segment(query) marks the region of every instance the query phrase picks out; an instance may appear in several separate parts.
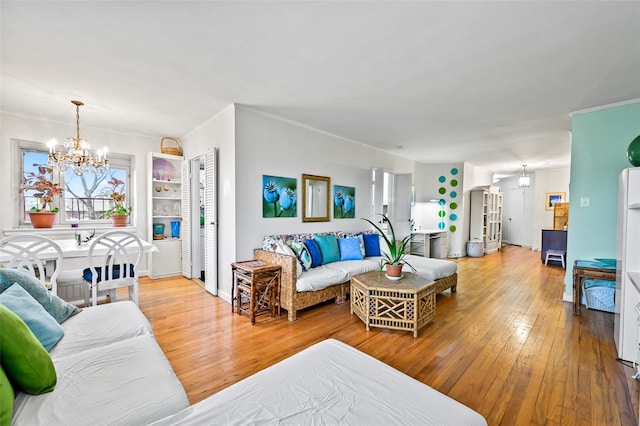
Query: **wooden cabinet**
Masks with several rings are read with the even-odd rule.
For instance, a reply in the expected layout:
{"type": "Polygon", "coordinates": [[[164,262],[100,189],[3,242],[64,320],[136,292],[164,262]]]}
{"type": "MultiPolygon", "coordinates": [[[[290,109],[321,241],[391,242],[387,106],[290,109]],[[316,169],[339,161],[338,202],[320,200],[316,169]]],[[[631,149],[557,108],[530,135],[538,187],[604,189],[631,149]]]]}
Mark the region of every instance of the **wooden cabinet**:
{"type": "Polygon", "coordinates": [[[147,234],[148,240],[158,247],[158,252],[150,253],[150,278],[158,278],[179,275],[183,272],[181,260],[182,252],[182,204],[182,187],[181,174],[183,157],[159,153],[150,153],[148,157],[148,214],[148,229],[147,234]]]}
{"type": "Polygon", "coordinates": [[[559,230],[567,229],[568,221],[568,217],[569,203],[555,203],[554,206],[554,218],[553,229],[559,230]]]}
{"type": "Polygon", "coordinates": [[[478,187],[471,191],[470,236],[470,240],[478,240],[483,241],[485,253],[492,253],[497,251],[501,248],[502,240],[502,225],[503,195],[496,186],[487,186],[485,187],[478,187]]]}
{"type": "Polygon", "coordinates": [[[629,361],[637,362],[639,344],[638,327],[638,312],[636,308],[640,303],[640,252],[640,192],[640,167],[624,169],[619,177],[616,266],[615,316],[614,321],[614,338],[619,358],[629,361]]]}

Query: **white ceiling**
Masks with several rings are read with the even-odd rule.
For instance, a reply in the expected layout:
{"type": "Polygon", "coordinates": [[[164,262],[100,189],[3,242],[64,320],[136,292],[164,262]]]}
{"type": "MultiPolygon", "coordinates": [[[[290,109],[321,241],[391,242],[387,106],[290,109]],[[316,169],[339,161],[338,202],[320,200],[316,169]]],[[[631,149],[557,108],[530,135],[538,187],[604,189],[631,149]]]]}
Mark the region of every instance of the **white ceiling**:
{"type": "Polygon", "coordinates": [[[81,127],[95,127],[145,135],[180,137],[235,102],[423,162],[467,162],[500,173],[513,173],[525,162],[530,170],[568,166],[570,157],[570,112],[640,98],[640,1],[567,2],[422,2],[378,1],[332,2],[97,1],[1,1],[1,109],[7,112],[73,123],[76,115],[70,99],[86,102],[81,112],[81,127]]]}

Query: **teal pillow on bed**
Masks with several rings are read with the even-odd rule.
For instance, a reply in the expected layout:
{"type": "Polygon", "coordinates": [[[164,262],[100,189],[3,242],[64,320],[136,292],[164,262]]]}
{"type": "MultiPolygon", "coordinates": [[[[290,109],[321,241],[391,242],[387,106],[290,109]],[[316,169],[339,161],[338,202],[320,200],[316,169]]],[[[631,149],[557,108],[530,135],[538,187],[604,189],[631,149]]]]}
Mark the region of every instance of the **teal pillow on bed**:
{"type": "Polygon", "coordinates": [[[0,269],[0,294],[15,283],[19,284],[22,287],[60,324],[77,313],[81,310],[75,306],[68,303],[45,288],[39,280],[32,276],[22,271],[14,269],[0,269]]]}
{"type": "Polygon", "coordinates": [[[317,244],[320,250],[322,257],[322,263],[325,264],[340,261],[341,259],[339,247],[336,235],[332,234],[326,235],[318,235],[313,238],[317,244]]]}
{"type": "Polygon", "coordinates": [[[61,325],[25,290],[19,284],[14,284],[0,294],[0,303],[1,303],[21,318],[48,352],[63,336],[64,331],[61,325]]]}

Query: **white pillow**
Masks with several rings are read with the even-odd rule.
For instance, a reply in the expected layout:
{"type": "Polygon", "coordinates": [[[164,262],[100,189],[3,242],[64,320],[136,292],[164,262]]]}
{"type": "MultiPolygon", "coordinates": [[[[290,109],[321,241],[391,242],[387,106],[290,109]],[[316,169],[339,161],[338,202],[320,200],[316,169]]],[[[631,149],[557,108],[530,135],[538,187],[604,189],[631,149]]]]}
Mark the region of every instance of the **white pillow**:
{"type": "Polygon", "coordinates": [[[296,259],[295,263],[296,273],[296,277],[299,278],[302,274],[303,270],[301,265],[299,264],[298,259],[294,251],[285,243],[281,241],[277,241],[276,249],[275,252],[281,254],[292,256],[296,259]]]}

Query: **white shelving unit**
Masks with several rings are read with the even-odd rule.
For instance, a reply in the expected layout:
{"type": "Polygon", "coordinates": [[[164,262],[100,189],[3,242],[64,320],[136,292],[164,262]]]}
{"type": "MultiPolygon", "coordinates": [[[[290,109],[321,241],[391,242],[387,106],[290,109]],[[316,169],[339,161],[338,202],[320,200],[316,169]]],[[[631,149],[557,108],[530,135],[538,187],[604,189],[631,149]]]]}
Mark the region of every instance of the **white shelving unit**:
{"type": "Polygon", "coordinates": [[[502,224],[503,196],[498,187],[492,186],[478,187],[471,191],[470,240],[478,240],[483,241],[485,253],[492,253],[497,251],[501,248],[502,238],[502,224]]]}
{"type": "Polygon", "coordinates": [[[149,153],[148,160],[148,222],[148,240],[153,242],[158,248],[158,252],[150,253],[150,278],[158,278],[178,275],[182,274],[182,232],[182,199],[183,195],[181,177],[183,157],[159,153],[149,153]],[[173,232],[172,223],[178,222],[180,229],[178,233],[173,232]],[[156,232],[159,228],[159,224],[165,228],[162,234],[156,232]]]}
{"type": "Polygon", "coordinates": [[[636,308],[640,302],[640,258],[638,254],[640,247],[640,167],[624,169],[619,176],[618,203],[617,246],[616,257],[617,261],[614,329],[614,338],[619,358],[629,361],[637,362],[640,340],[638,329],[638,312],[636,308]]]}

